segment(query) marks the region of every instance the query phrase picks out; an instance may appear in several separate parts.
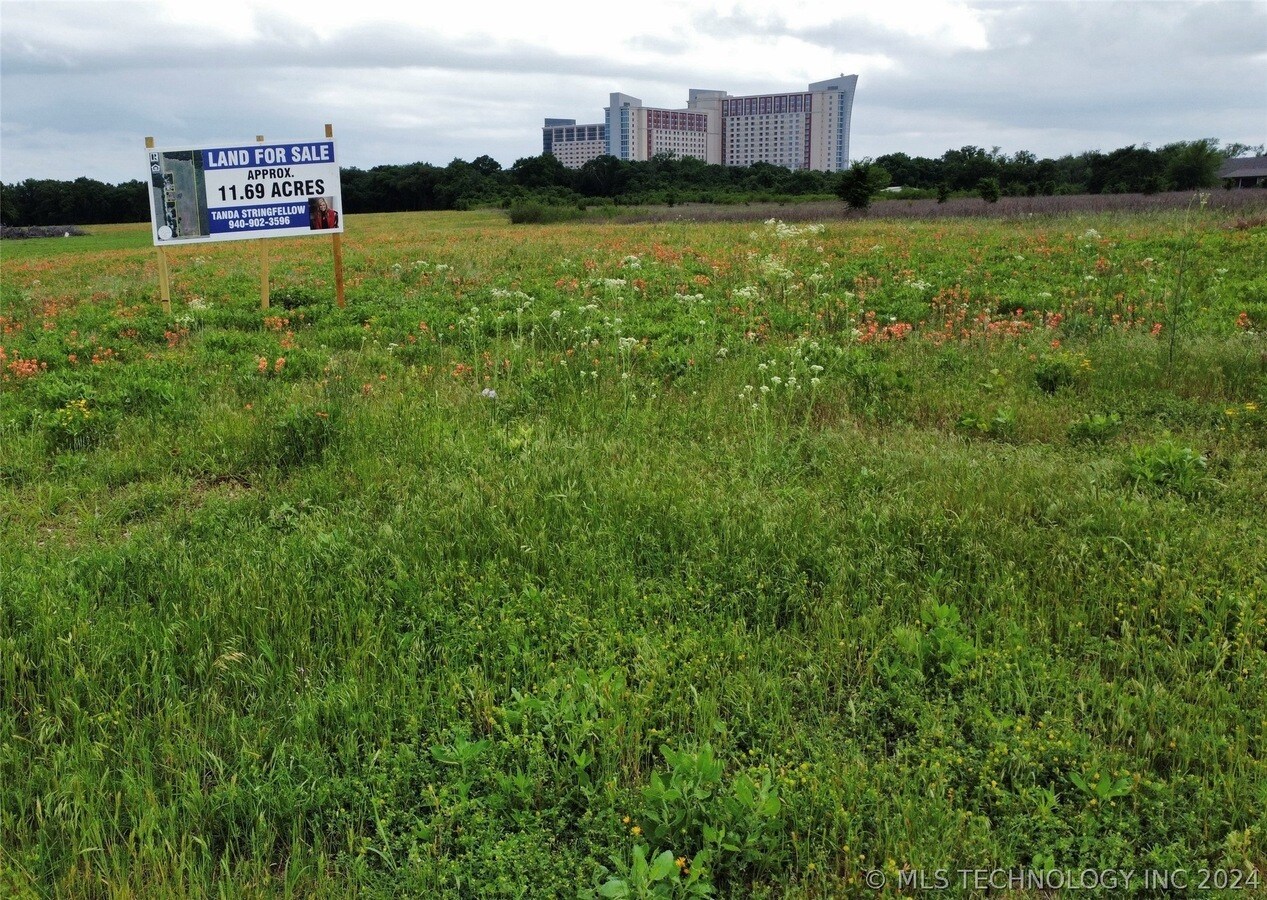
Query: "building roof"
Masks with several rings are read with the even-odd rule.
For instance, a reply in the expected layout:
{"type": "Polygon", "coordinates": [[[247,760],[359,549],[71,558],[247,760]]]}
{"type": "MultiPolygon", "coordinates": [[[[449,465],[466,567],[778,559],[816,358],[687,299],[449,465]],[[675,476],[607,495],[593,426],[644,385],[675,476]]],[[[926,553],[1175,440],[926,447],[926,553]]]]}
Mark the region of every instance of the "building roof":
{"type": "Polygon", "coordinates": [[[1233,158],[1228,160],[1219,169],[1218,178],[1246,178],[1267,177],[1267,156],[1233,158]]]}

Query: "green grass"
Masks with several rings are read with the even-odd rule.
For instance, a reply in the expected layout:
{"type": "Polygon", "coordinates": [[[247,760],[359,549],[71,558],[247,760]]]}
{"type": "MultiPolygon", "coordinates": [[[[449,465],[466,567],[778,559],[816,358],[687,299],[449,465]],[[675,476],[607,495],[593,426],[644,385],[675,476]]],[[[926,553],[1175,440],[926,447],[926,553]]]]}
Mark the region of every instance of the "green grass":
{"type": "Polygon", "coordinates": [[[174,252],[175,311],[163,317],[144,229],[5,246],[0,332],[0,886],[38,896],[873,896],[868,871],[991,869],[1236,870],[1258,879],[1267,857],[1267,531],[1266,233],[1197,208],[1188,213],[984,222],[510,227],[494,213],[353,217],[346,238],[348,308],[336,308],[324,241],[272,242],[273,309],[258,311],[258,249],[225,243],[174,252]]]}

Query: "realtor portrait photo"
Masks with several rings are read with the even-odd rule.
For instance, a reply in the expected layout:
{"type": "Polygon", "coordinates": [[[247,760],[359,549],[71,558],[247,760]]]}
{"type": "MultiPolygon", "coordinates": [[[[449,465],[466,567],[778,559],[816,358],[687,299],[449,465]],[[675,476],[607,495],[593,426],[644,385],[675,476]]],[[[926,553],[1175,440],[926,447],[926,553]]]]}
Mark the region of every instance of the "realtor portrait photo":
{"type": "Polygon", "coordinates": [[[323,197],[309,199],[309,206],[310,226],[313,230],[338,228],[338,213],[330,205],[329,198],[323,197]]]}

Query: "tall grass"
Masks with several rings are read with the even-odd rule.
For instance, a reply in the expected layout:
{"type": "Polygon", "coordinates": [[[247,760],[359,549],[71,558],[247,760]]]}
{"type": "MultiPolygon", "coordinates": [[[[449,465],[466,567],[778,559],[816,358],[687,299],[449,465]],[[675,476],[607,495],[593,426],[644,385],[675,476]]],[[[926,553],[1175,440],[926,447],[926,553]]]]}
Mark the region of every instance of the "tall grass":
{"type": "Polygon", "coordinates": [[[179,253],[173,319],[156,309],[143,231],[78,238],[75,253],[24,243],[3,258],[0,407],[0,886],[36,896],[548,896],[575,895],[872,896],[866,873],[965,868],[1235,870],[1257,878],[1265,857],[1267,678],[1265,567],[1267,308],[1264,234],[1206,209],[1193,214],[1185,277],[1192,313],[1170,363],[1165,302],[1181,220],[1169,214],[1001,224],[981,222],[512,227],[487,214],[364,217],[348,223],[348,308],[330,303],[328,265],[317,242],[277,242],[273,310],[257,311],[249,260],[230,244],[179,253]]]}

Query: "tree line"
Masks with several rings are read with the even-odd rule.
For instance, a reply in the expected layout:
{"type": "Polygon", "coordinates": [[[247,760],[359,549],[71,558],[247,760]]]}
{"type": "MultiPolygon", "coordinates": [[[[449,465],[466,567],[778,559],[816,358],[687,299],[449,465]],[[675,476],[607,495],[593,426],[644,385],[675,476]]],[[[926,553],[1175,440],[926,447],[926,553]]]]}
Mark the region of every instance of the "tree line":
{"type": "MultiPolygon", "coordinates": [[[[725,203],[833,196],[841,192],[842,174],[789,169],[767,163],[730,167],[663,155],[647,161],[627,162],[608,155],[590,161],[578,169],[567,169],[551,154],[522,158],[507,169],[486,154],[471,161],[455,159],[445,167],[424,163],[341,169],[342,198],[345,213],[464,209],[483,206],[508,206],[525,201],[555,205],[725,203]]],[[[915,192],[934,192],[941,197],[980,191],[982,183],[1006,196],[1100,193],[1142,193],[1215,187],[1219,165],[1228,158],[1264,150],[1240,144],[1222,146],[1214,138],[1168,144],[1156,149],[1133,145],[1109,152],[1091,151],[1050,160],[1022,150],[1010,155],[969,145],[929,159],[895,152],[870,160],[872,185],[889,184],[915,192]]],[[[78,225],[147,221],[150,215],[146,184],[140,180],[111,185],[83,177],[70,181],[35,179],[0,186],[0,223],[13,226],[78,225]]]]}

